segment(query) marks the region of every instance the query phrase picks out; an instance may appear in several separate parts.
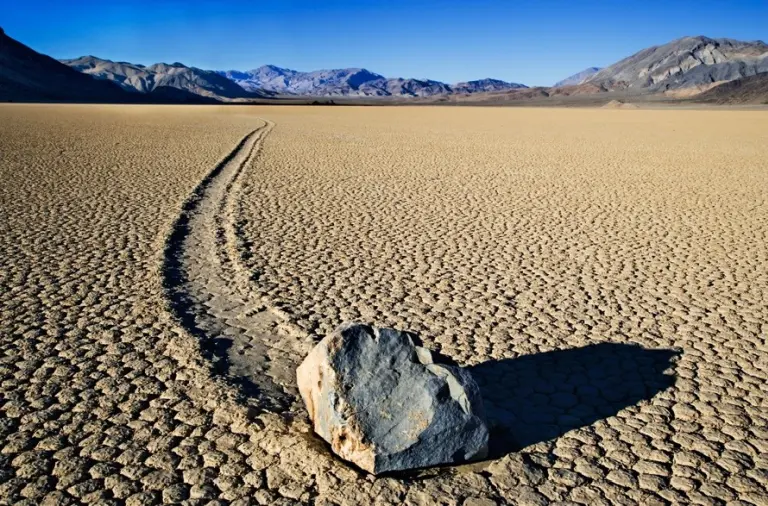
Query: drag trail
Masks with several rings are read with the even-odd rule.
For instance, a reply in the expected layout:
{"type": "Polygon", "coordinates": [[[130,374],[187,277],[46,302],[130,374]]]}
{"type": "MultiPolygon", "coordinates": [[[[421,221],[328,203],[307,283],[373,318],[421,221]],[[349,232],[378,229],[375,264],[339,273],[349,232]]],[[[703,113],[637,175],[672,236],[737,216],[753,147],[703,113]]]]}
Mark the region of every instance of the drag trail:
{"type": "Polygon", "coordinates": [[[213,362],[215,370],[241,386],[249,398],[249,403],[260,409],[283,412],[297,399],[293,371],[307,350],[296,331],[292,329],[281,312],[272,308],[253,290],[249,273],[241,264],[241,240],[232,206],[239,196],[241,174],[255,163],[264,140],[275,124],[267,121],[262,126],[247,134],[200,183],[187,200],[167,239],[164,256],[164,283],[173,313],[185,329],[200,340],[204,356],[213,362]]]}

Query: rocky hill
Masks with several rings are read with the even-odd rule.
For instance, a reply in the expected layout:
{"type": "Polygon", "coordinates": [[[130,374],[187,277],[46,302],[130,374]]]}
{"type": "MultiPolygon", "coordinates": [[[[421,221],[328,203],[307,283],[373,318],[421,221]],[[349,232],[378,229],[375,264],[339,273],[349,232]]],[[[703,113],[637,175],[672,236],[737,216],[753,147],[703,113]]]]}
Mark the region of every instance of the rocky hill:
{"type": "Polygon", "coordinates": [[[745,77],[764,71],[768,71],[768,45],[761,41],[746,42],[723,38],[715,39],[702,36],[682,38],[660,46],[654,46],[641,51],[601,70],[585,81],[611,89],[629,89],[655,91],[670,90],[695,87],[721,81],[728,81],[745,77]]]}
{"type": "Polygon", "coordinates": [[[413,79],[393,78],[382,81],[377,81],[369,86],[374,89],[382,89],[386,90],[388,96],[415,97],[426,97],[453,93],[449,85],[438,81],[426,79],[427,80],[413,79]]]}
{"type": "Polygon", "coordinates": [[[76,59],[62,60],[63,63],[78,71],[101,80],[111,81],[132,92],[149,93],[163,87],[174,88],[199,96],[218,99],[258,98],[264,95],[255,91],[247,91],[229,79],[214,72],[187,66],[177,62],[172,64],[160,63],[148,66],[123,62],[115,62],[93,56],[84,56],[76,59]]]}
{"type": "Polygon", "coordinates": [[[523,89],[528,87],[522,84],[502,81],[502,80],[488,78],[484,79],[457,83],[451,87],[454,93],[466,93],[495,92],[516,89],[523,89]]]}
{"type": "Polygon", "coordinates": [[[557,87],[572,86],[581,85],[595,74],[601,70],[599,67],[591,67],[568,77],[556,83],[555,83],[553,87],[557,87]]]}
{"type": "Polygon", "coordinates": [[[709,103],[730,104],[768,104],[768,71],[751,76],[738,79],[725,83],[719,85],[707,91],[696,96],[695,100],[709,103]]]}
{"type": "Polygon", "coordinates": [[[122,102],[130,100],[130,95],[111,82],[99,81],[78,72],[52,58],[37,52],[7,35],[0,28],[0,101],[66,101],[89,102],[122,102]]]}

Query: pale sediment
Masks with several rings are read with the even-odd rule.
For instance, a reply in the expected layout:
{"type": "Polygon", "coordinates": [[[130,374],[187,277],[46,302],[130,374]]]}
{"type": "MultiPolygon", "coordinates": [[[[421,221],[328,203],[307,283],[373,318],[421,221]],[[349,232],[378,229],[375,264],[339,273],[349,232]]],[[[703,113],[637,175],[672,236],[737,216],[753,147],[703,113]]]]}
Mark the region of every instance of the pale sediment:
{"type": "Polygon", "coordinates": [[[370,504],[576,504],[765,503],[768,432],[765,412],[768,230],[763,204],[768,187],[767,119],[758,113],[721,111],[643,111],[405,108],[120,107],[122,106],[0,106],[0,266],[0,502],[18,504],[103,503],[370,504]],[[308,335],[323,336],[341,321],[354,319],[418,331],[427,345],[471,367],[487,401],[493,461],[465,468],[426,471],[419,479],[365,476],[339,462],[313,437],[300,409],[279,417],[294,392],[284,370],[309,346],[308,335]],[[218,354],[230,379],[211,373],[212,339],[229,339],[248,358],[238,367],[236,354],[218,354]],[[251,375],[253,391],[232,386],[228,380],[251,375]],[[277,124],[263,143],[260,119],[277,124]],[[167,291],[189,302],[170,307],[167,291]],[[242,326],[265,330],[253,337],[242,326]],[[250,133],[238,150],[227,151],[250,133]]]}

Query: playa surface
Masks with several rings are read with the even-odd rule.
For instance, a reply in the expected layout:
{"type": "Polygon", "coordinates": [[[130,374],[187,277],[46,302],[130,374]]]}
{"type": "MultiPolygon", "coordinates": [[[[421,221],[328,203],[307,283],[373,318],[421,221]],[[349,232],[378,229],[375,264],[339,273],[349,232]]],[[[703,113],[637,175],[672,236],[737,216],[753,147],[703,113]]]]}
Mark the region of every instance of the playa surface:
{"type": "Polygon", "coordinates": [[[339,107],[2,105],[0,119],[0,502],[19,504],[110,503],[368,504],[383,503],[464,505],[573,503],[586,504],[766,504],[768,481],[768,114],[751,111],[339,107]],[[335,459],[313,434],[295,389],[294,369],[315,342],[347,319],[417,331],[426,345],[470,368],[482,389],[492,430],[491,459],[482,463],[374,478],[335,459]]]}

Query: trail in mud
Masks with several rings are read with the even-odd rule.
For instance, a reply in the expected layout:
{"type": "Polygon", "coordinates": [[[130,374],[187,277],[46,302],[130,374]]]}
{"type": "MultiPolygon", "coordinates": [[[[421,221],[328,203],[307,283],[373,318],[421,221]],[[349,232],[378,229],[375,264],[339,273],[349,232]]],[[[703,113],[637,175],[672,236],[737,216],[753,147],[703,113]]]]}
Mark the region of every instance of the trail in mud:
{"type": "Polygon", "coordinates": [[[258,294],[240,260],[240,246],[232,206],[239,195],[241,174],[255,163],[264,140],[274,126],[270,121],[262,126],[249,133],[238,144],[209,174],[198,186],[186,202],[167,240],[164,261],[164,282],[173,312],[186,330],[199,338],[206,358],[212,361],[216,370],[241,386],[255,407],[272,411],[286,411],[297,399],[294,374],[295,368],[308,349],[308,343],[293,329],[281,313],[271,308],[258,294]]]}

